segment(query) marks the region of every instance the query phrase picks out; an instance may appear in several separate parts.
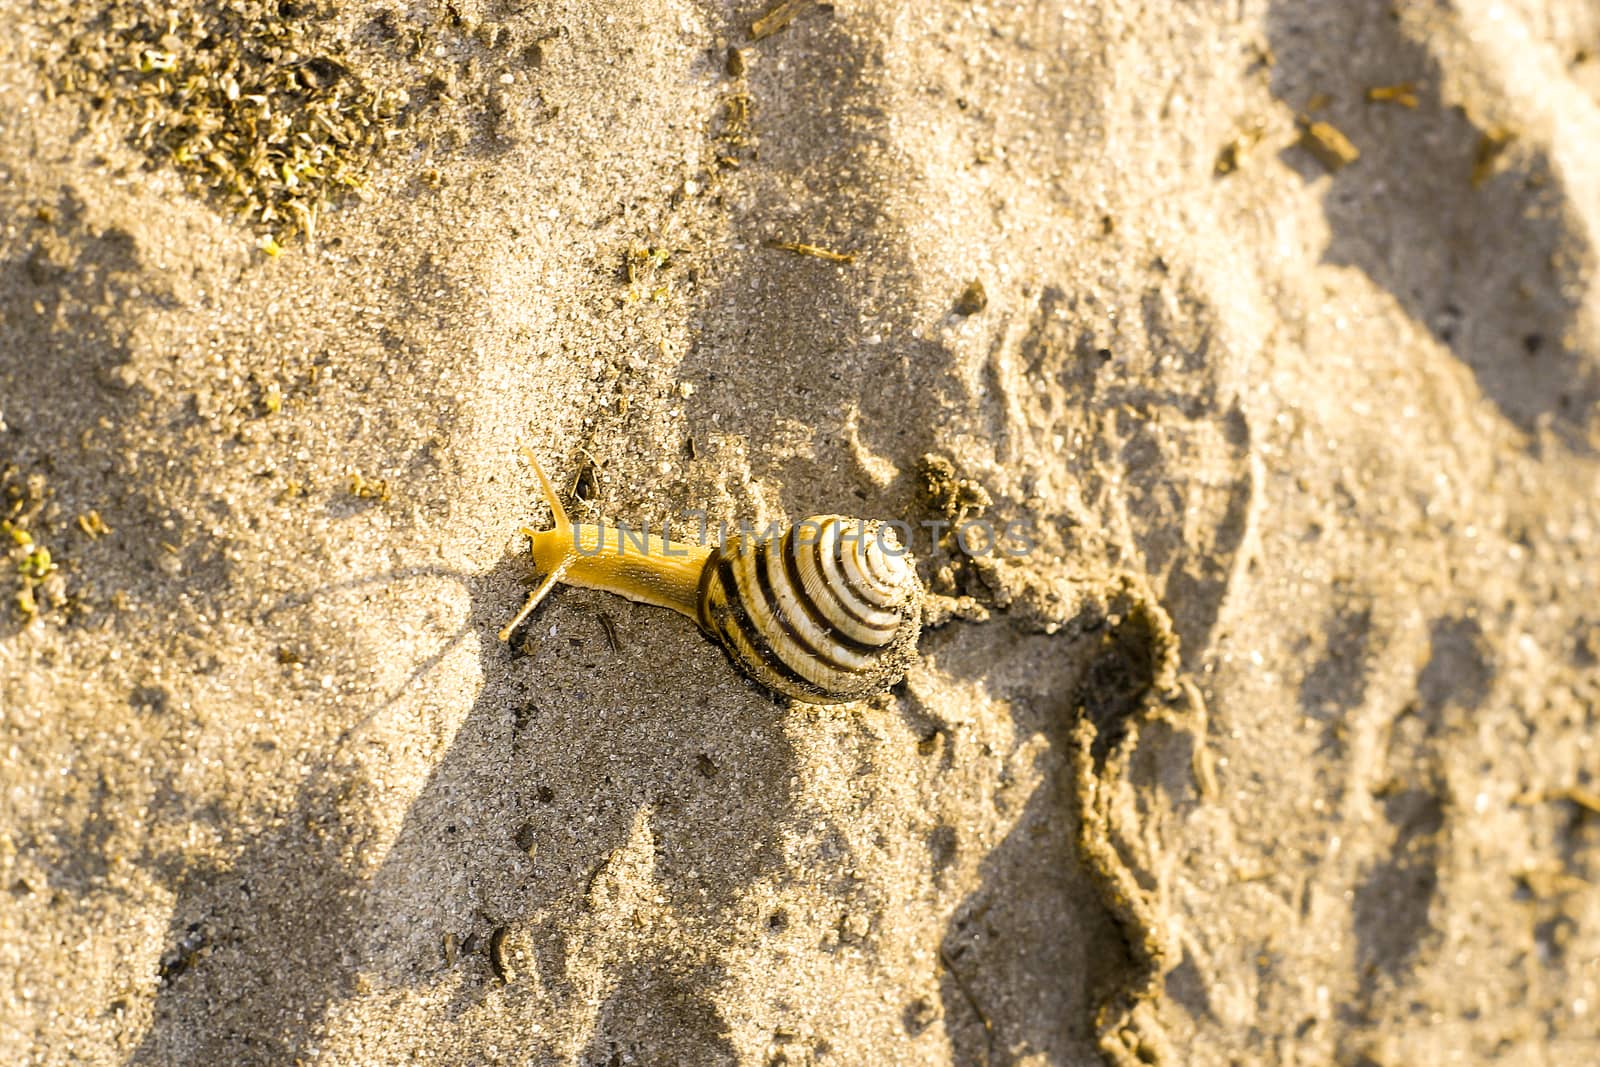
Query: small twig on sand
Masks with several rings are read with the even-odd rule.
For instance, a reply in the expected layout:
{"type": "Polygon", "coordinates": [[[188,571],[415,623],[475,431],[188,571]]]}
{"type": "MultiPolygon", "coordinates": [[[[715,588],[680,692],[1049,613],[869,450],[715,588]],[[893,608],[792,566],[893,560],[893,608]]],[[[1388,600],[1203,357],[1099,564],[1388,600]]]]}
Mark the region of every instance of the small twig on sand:
{"type": "Polygon", "coordinates": [[[778,32],[787,26],[802,9],[813,0],[780,0],[750,24],[750,36],[752,40],[759,40],[778,32]]]}
{"type": "Polygon", "coordinates": [[[767,247],[789,251],[802,255],[809,256],[839,263],[852,263],[855,258],[854,253],[841,253],[810,244],[794,242],[783,242],[774,240],[767,242],[767,247]]]}

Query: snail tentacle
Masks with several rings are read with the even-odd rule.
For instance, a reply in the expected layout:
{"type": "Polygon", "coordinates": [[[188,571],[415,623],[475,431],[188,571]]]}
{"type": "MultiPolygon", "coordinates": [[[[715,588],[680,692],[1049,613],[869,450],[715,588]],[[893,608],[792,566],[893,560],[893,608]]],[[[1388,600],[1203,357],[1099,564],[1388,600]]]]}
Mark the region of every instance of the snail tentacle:
{"type": "Polygon", "coordinates": [[[553,485],[530,450],[521,450],[535,472],[553,517],[552,530],[525,529],[535,567],[543,577],[511,623],[500,631],[500,639],[508,641],[513,631],[532,612],[556,583],[611,592],[645,604],[667,607],[699,622],[700,616],[698,591],[710,549],[612,525],[572,523],[556,495],[553,485]]]}
{"type": "Polygon", "coordinates": [[[530,448],[523,447],[522,452],[538,478],[544,498],[552,513],[554,529],[550,531],[536,531],[524,526],[520,531],[529,537],[531,543],[537,544],[541,535],[546,533],[556,535],[550,544],[569,546],[559,559],[539,560],[539,553],[535,550],[535,560],[543,565],[544,577],[529,595],[523,606],[509,623],[499,631],[498,638],[508,643],[512,633],[532,612],[553,587],[561,581],[577,554],[576,540],[572,535],[572,525],[548,477],[530,448]]]}

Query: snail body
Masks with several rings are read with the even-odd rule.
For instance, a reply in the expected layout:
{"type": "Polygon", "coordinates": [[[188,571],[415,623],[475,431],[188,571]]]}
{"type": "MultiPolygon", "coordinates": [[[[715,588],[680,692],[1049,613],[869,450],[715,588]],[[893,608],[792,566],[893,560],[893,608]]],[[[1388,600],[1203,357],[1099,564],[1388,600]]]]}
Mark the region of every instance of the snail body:
{"type": "Polygon", "coordinates": [[[552,530],[523,529],[541,579],[515,618],[498,634],[505,641],[557,583],[607,591],[684,614],[723,646],[732,661],[765,688],[803,702],[825,704],[859,699],[884,691],[901,679],[913,660],[921,624],[922,588],[910,557],[884,523],[832,515],[807,517],[774,536],[731,535],[719,546],[692,545],[656,537],[624,536],[624,530],[570,521],[534,456],[525,452],[555,518],[552,530]]]}

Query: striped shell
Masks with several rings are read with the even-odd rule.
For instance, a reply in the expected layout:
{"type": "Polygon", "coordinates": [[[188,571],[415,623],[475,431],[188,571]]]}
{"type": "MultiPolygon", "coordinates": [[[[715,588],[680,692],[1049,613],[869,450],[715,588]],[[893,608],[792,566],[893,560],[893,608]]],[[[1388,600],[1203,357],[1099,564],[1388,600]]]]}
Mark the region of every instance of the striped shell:
{"type": "Polygon", "coordinates": [[[879,522],[834,516],[814,516],[795,524],[778,537],[763,538],[732,536],[709,559],[702,574],[698,607],[700,626],[719,640],[737,665],[771,690],[811,704],[857,700],[888,689],[903,677],[913,657],[920,629],[922,588],[909,554],[902,547],[892,528],[879,522]]]}

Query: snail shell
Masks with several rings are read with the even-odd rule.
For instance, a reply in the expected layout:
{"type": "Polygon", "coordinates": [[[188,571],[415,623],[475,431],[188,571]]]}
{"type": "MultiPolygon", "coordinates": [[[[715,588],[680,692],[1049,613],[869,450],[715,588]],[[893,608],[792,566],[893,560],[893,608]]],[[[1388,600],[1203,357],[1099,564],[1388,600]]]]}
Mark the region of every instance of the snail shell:
{"type": "Polygon", "coordinates": [[[800,701],[822,704],[860,699],[888,689],[902,678],[915,656],[921,622],[922,588],[911,559],[890,527],[880,522],[831,515],[806,518],[773,537],[730,535],[720,547],[693,546],[649,536],[642,552],[636,538],[624,542],[620,529],[570,522],[533,455],[525,452],[539,479],[555,519],[554,530],[524,530],[542,579],[516,617],[499,634],[504,641],[557,582],[613,592],[641,602],[671,608],[691,618],[723,646],[734,663],[767,689],[800,701]]]}
{"type": "Polygon", "coordinates": [[[744,539],[734,536],[712,553],[704,568],[698,599],[699,625],[721,642],[735,663],[767,688],[806,702],[829,703],[859,699],[889,688],[903,677],[913,657],[920,628],[921,586],[911,561],[890,529],[877,522],[834,516],[815,516],[791,526],[778,537],[744,539]]]}

